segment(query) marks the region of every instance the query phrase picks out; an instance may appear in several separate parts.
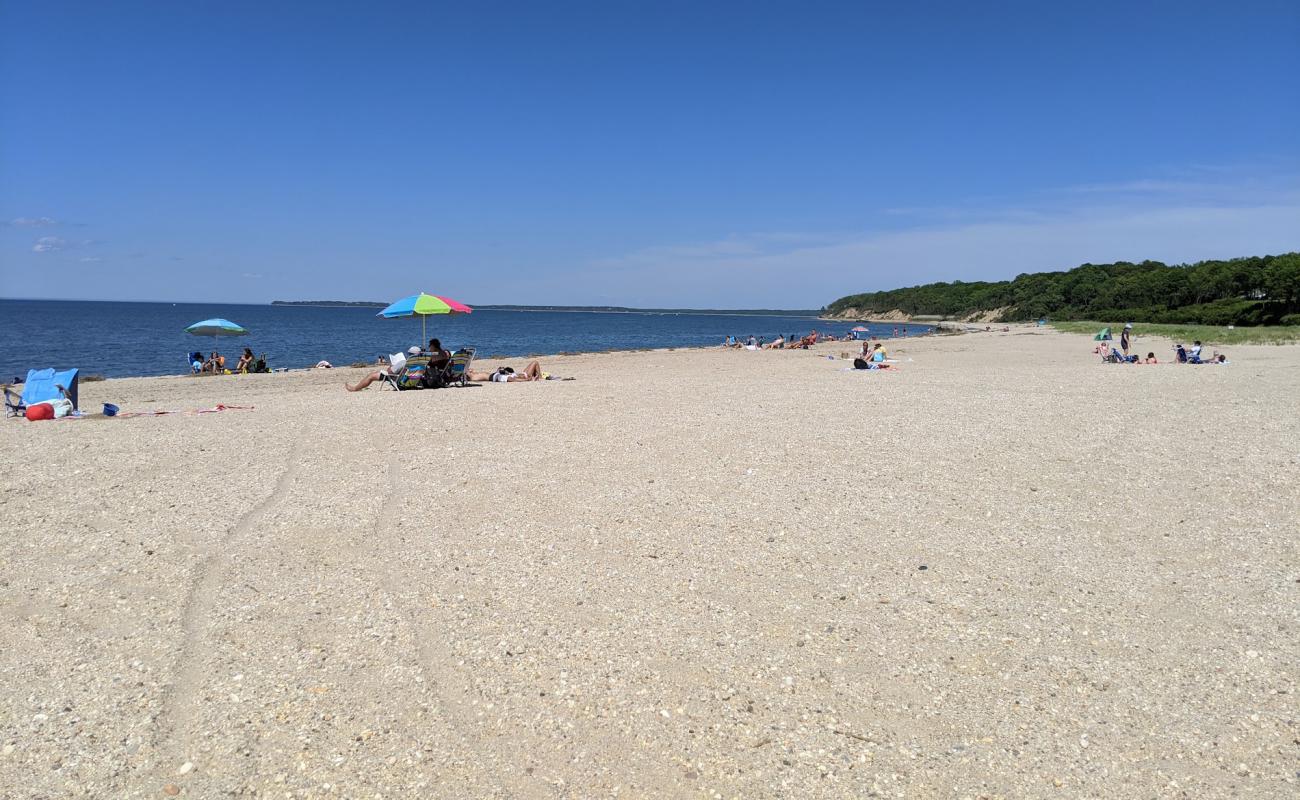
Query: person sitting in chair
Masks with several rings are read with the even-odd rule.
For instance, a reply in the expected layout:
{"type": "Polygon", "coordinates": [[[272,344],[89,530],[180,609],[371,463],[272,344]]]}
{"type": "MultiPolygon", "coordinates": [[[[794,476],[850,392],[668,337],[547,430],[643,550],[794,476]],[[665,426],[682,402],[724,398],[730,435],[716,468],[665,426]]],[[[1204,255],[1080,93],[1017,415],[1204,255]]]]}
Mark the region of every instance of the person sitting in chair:
{"type": "MultiPolygon", "coordinates": [[[[365,389],[375,382],[380,380],[386,375],[396,376],[401,372],[405,365],[395,369],[391,363],[367,375],[355,384],[345,384],[345,388],[351,392],[357,392],[365,389]]],[[[408,355],[412,357],[418,356],[421,352],[419,346],[412,346],[407,350],[408,355]]]]}
{"type": "Polygon", "coordinates": [[[439,370],[444,369],[451,359],[451,353],[445,350],[442,346],[439,339],[435,338],[429,341],[429,346],[426,353],[430,358],[430,367],[439,370]]]}
{"type": "Polygon", "coordinates": [[[239,360],[235,371],[239,373],[246,373],[251,371],[255,359],[252,350],[246,347],[243,352],[239,360]]]}
{"type": "Polygon", "coordinates": [[[225,365],[225,357],[218,352],[213,351],[209,359],[203,366],[203,371],[215,374],[220,374],[224,371],[225,365]]]}

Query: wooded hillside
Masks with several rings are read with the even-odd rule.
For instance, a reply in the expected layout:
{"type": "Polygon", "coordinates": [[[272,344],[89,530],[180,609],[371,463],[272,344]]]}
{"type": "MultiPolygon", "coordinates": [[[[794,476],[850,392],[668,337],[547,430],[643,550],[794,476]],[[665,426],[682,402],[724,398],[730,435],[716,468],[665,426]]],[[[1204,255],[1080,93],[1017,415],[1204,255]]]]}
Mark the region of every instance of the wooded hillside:
{"type": "Polygon", "coordinates": [[[999,320],[1028,320],[1046,316],[1057,319],[1121,319],[1147,322],[1228,325],[1300,324],[1300,252],[1273,256],[1249,257],[1174,266],[1148,260],[1141,263],[1085,264],[1067,271],[1020,274],[1012,281],[940,283],[841,297],[825,309],[831,315],[854,309],[864,318],[898,309],[910,315],[938,315],[949,318],[959,318],[1000,309],[999,320]]]}

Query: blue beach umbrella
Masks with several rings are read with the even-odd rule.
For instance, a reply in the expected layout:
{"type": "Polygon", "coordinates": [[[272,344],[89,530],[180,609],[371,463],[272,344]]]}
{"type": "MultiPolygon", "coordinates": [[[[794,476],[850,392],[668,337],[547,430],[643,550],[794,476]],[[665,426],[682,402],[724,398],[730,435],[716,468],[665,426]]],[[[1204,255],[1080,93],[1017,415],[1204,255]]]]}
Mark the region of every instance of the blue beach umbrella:
{"type": "Polygon", "coordinates": [[[241,336],[249,334],[248,330],[237,324],[221,318],[213,318],[194,323],[185,329],[188,333],[198,336],[214,336],[214,346],[217,339],[223,336],[241,336]]]}

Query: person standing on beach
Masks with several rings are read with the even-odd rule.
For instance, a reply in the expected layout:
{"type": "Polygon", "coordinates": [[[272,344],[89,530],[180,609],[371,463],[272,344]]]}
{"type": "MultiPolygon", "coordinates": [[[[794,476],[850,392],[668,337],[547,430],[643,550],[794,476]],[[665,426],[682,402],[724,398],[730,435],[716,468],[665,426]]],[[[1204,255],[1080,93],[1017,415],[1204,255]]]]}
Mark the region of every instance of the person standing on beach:
{"type": "Polygon", "coordinates": [[[1130,347],[1130,333],[1132,329],[1132,323],[1126,323],[1121,334],[1120,345],[1122,351],[1125,356],[1128,356],[1130,347]]]}

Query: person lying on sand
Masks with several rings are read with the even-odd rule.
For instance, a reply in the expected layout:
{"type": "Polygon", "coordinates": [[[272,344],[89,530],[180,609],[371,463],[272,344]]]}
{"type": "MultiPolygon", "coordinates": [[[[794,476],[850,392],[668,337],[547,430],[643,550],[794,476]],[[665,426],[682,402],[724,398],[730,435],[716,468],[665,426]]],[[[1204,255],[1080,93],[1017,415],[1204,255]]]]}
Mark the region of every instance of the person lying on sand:
{"type": "Polygon", "coordinates": [[[527,382],[543,380],[544,376],[538,361],[534,360],[527,365],[522,372],[516,372],[510,367],[502,367],[493,372],[467,372],[467,380],[474,382],[527,382]]]}
{"type": "Polygon", "coordinates": [[[764,349],[783,349],[785,341],[782,336],[778,335],[773,341],[763,346],[764,349]]]}

